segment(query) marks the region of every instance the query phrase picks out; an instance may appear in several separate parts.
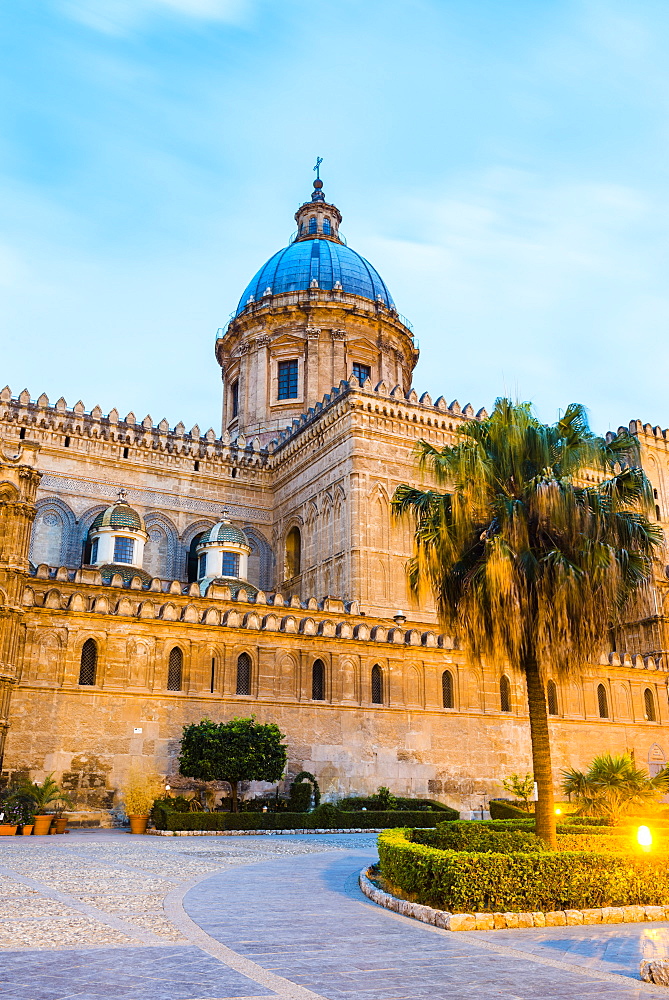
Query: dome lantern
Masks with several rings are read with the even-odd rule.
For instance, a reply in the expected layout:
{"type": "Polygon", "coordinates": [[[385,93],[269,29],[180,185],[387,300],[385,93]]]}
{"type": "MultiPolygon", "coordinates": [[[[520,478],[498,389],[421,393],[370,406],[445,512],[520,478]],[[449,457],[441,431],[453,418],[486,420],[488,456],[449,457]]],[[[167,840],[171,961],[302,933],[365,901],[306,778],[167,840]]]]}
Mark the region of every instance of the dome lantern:
{"type": "Polygon", "coordinates": [[[119,567],[126,575],[133,569],[142,572],[144,547],[148,537],[142,517],[126,502],[126,490],[119,490],[118,500],[95,517],[89,532],[91,547],[90,564],[100,568],[119,567]]]}
{"type": "Polygon", "coordinates": [[[247,582],[248,570],[248,557],[251,551],[251,547],[244,532],[230,521],[227,516],[228,511],[223,511],[223,518],[208,531],[200,540],[196,548],[198,563],[198,581],[203,592],[211,581],[222,579],[233,584],[242,585],[255,591],[247,582]]]}

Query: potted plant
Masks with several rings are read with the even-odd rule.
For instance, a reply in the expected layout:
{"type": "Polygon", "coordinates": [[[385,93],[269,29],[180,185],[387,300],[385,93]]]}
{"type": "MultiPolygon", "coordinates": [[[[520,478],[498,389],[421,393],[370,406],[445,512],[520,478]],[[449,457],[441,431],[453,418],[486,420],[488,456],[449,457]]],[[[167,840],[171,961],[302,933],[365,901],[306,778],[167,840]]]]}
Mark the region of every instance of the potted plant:
{"type": "Polygon", "coordinates": [[[12,801],[11,797],[6,797],[0,806],[0,836],[12,836],[16,834],[20,819],[20,807],[17,803],[12,801]]]}
{"type": "Polygon", "coordinates": [[[47,775],[41,784],[34,782],[26,782],[18,789],[18,794],[29,798],[34,805],[34,822],[33,835],[44,835],[49,833],[54,818],[54,814],[46,811],[48,806],[52,806],[55,812],[59,805],[61,814],[65,805],[72,806],[72,802],[69,796],[59,788],[52,774],[47,775]]]}
{"type": "Polygon", "coordinates": [[[149,816],[155,799],[161,794],[162,786],[154,777],[146,776],[136,771],[131,772],[125,785],[122,790],[125,808],[130,824],[130,833],[135,834],[145,834],[148,823],[149,816]]]}

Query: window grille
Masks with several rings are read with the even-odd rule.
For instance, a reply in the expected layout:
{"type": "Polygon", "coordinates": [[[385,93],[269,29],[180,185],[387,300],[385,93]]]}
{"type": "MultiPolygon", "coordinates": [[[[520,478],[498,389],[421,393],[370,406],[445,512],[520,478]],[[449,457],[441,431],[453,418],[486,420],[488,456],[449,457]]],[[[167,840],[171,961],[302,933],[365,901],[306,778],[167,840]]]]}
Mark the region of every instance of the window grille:
{"type": "Polygon", "coordinates": [[[500,708],[502,712],[511,712],[511,696],[509,679],[504,674],[500,680],[500,708]]]}
{"type": "Polygon", "coordinates": [[[309,234],[315,234],[317,231],[317,221],[316,217],[311,217],[309,220],[309,234]]]}
{"type": "Polygon", "coordinates": [[[371,674],[371,699],[373,704],[383,704],[383,678],[381,669],[379,665],[374,665],[371,674]]]}
{"type": "Polygon", "coordinates": [[[182,687],[183,654],[180,648],[174,647],[171,651],[169,657],[168,669],[167,690],[176,691],[180,691],[182,687]]]}
{"type": "Polygon", "coordinates": [[[198,577],[203,579],[206,574],[206,568],[207,556],[205,552],[199,556],[198,565],[198,577]]]}
{"type": "Polygon", "coordinates": [[[241,695],[251,695],[251,657],[246,653],[241,653],[237,660],[237,673],[236,694],[241,695]]]}
{"type": "Polygon", "coordinates": [[[239,555],[236,553],[224,552],[222,555],[222,575],[225,577],[237,578],[239,571],[239,555]]]}
{"type": "Polygon", "coordinates": [[[647,721],[656,721],[655,701],[654,700],[653,694],[650,688],[646,688],[644,692],[644,701],[645,717],[647,721]]]}
{"type": "Polygon", "coordinates": [[[557,688],[555,683],[552,679],[547,682],[547,710],[549,715],[554,716],[558,716],[558,707],[557,688]]]}
{"type": "Polygon", "coordinates": [[[239,407],[239,381],[235,380],[231,386],[232,417],[234,418],[238,415],[239,407]]]}
{"type": "Polygon", "coordinates": [[[603,684],[599,684],[597,689],[598,709],[600,718],[608,718],[609,716],[607,692],[605,687],[603,684]]]}
{"type": "Polygon", "coordinates": [[[86,686],[92,686],[96,684],[97,661],[97,646],[95,640],[89,638],[84,643],[81,651],[80,664],[79,685],[86,686]]]}
{"type": "Polygon", "coordinates": [[[90,557],[90,563],[93,564],[97,561],[98,548],[99,538],[95,538],[92,543],[90,557]]]}
{"type": "Polygon", "coordinates": [[[114,541],[114,563],[132,564],[134,551],[134,540],[122,537],[116,537],[114,541]]]}
{"type": "Polygon", "coordinates": [[[216,658],[212,656],[211,661],[210,688],[210,693],[214,693],[215,688],[216,670],[216,658]]]}
{"type": "Polygon", "coordinates": [[[326,236],[331,234],[331,225],[330,220],[326,218],[323,222],[323,232],[326,236]]]}
{"type": "Polygon", "coordinates": [[[290,399],[297,398],[298,392],[298,363],[296,359],[278,362],[278,399],[290,399]]]}
{"type": "Polygon", "coordinates": [[[358,379],[361,384],[371,377],[371,370],[370,366],[353,362],[353,375],[358,379]]]}
{"type": "Polygon", "coordinates": [[[312,700],[324,701],[325,695],[325,666],[322,660],[317,659],[312,666],[312,700]]]}
{"type": "Polygon", "coordinates": [[[453,685],[453,676],[449,670],[445,670],[442,675],[442,699],[444,708],[454,708],[453,685]]]}

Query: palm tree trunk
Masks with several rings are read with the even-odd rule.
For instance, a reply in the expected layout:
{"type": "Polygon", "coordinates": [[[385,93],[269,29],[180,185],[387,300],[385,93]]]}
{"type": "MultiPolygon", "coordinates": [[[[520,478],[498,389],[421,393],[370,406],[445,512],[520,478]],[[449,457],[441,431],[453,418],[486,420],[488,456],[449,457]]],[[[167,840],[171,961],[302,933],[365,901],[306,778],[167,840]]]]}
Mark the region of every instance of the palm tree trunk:
{"type": "Polygon", "coordinates": [[[526,679],[532,750],[534,779],[537,783],[538,797],[535,808],[535,832],[554,850],[557,846],[549,731],[544,687],[535,657],[528,656],[523,665],[526,679]]]}
{"type": "Polygon", "coordinates": [[[228,779],[228,783],[230,784],[231,788],[231,810],[234,814],[238,812],[238,781],[228,779]]]}

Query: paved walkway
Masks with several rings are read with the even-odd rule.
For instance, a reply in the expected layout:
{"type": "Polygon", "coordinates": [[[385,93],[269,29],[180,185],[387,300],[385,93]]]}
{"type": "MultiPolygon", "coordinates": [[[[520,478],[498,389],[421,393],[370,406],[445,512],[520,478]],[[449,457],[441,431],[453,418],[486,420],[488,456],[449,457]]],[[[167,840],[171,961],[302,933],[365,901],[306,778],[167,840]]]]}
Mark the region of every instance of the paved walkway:
{"type": "Polygon", "coordinates": [[[120,833],[87,831],[62,837],[0,839],[0,1000],[235,1000],[272,997],[282,1000],[482,1000],[549,1000],[553,998],[630,1000],[669,992],[637,980],[640,957],[669,956],[669,924],[543,929],[451,934],[385,911],[364,899],[357,886],[357,871],[375,858],[374,835],[173,838],[133,837],[120,833]]]}

